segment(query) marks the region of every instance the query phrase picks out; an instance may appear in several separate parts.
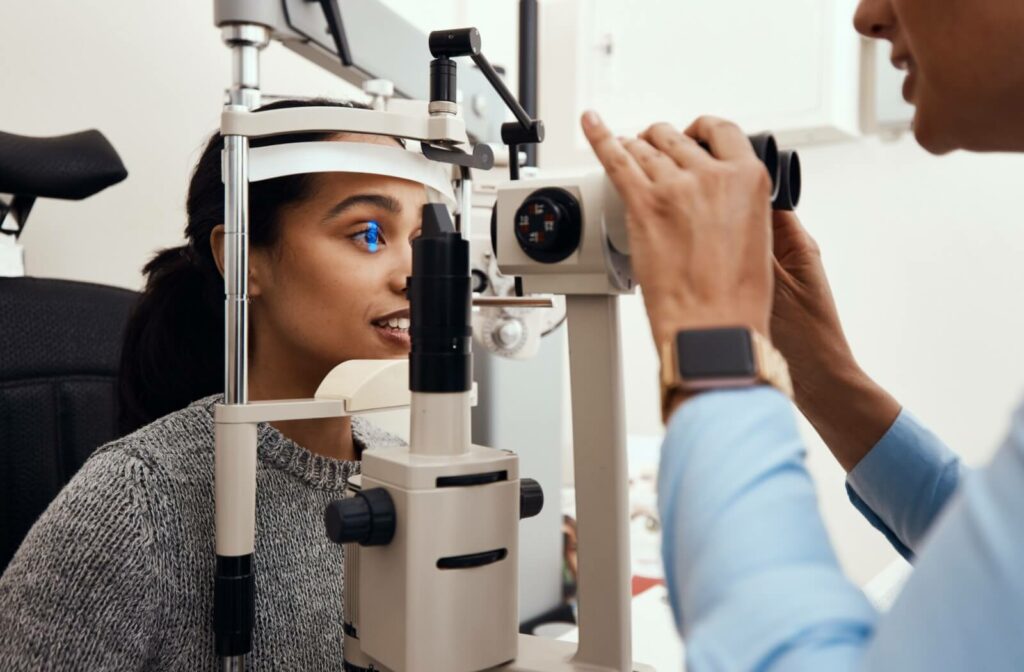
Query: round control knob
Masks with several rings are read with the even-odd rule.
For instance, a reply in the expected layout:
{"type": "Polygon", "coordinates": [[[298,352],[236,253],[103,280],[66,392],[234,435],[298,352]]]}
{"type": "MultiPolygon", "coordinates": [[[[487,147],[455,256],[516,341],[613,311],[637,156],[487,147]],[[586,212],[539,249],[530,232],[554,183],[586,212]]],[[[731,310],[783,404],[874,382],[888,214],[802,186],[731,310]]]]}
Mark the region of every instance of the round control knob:
{"type": "Polygon", "coordinates": [[[517,242],[523,250],[531,259],[543,263],[557,263],[569,257],[578,247],[580,243],[582,222],[579,202],[568,192],[562,189],[550,188],[536,191],[527,198],[516,212],[514,225],[517,242]]]}
{"type": "Polygon", "coordinates": [[[494,339],[497,343],[505,348],[511,348],[518,345],[523,336],[524,332],[523,326],[521,321],[517,319],[514,319],[503,322],[494,332],[494,339]]]}
{"type": "Polygon", "coordinates": [[[476,269],[472,269],[471,273],[472,281],[472,293],[480,293],[486,290],[489,284],[489,280],[487,276],[483,271],[476,269]]]}
{"type": "Polygon", "coordinates": [[[338,544],[357,543],[363,546],[387,545],[391,541],[394,535],[396,519],[394,504],[388,492],[381,487],[362,491],[351,497],[331,502],[326,508],[324,518],[328,538],[338,544]]]}
{"type": "Polygon", "coordinates": [[[520,479],[520,519],[530,518],[536,516],[542,511],[544,502],[544,496],[542,488],[536,480],[532,479],[520,479]]]}

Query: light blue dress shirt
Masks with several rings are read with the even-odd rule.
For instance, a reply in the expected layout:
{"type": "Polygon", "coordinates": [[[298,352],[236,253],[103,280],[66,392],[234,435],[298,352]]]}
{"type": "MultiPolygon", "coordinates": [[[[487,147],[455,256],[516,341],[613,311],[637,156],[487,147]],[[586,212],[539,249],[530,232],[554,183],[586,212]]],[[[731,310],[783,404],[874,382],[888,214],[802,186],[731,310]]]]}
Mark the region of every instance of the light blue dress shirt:
{"type": "Polygon", "coordinates": [[[663,526],[663,555],[674,614],[685,642],[688,672],[869,670],[873,671],[1024,670],[1024,410],[1017,411],[1008,439],[986,469],[965,472],[955,455],[905,411],[850,474],[846,483],[853,503],[916,568],[889,613],[879,616],[858,589],[841,572],[820,517],[814,487],[804,464],[804,450],[790,402],[773,388],[763,388],[705,393],[682,405],[671,419],[663,446],[659,479],[659,505],[663,526]]]}

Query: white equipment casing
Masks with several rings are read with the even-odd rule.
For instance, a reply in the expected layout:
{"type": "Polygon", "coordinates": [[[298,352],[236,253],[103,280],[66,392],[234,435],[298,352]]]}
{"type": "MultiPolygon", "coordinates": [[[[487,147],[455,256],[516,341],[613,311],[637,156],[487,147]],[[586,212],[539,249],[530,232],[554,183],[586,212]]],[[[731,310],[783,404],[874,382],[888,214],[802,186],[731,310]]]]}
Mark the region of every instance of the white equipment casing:
{"type": "Polygon", "coordinates": [[[502,273],[509,276],[522,276],[524,293],[583,294],[619,294],[633,292],[634,286],[629,256],[629,246],[625,222],[625,209],[620,197],[603,172],[595,172],[587,175],[562,178],[556,177],[516,181],[500,187],[497,205],[497,246],[498,264],[502,273]],[[569,257],[558,263],[543,264],[532,259],[519,247],[512,224],[521,204],[533,193],[544,188],[560,188],[571,194],[580,205],[583,228],[579,246],[569,257]]]}
{"type": "Polygon", "coordinates": [[[508,183],[498,188],[496,229],[498,261],[501,273],[521,276],[525,292],[565,294],[568,326],[577,521],[579,647],[570,657],[561,646],[536,638],[522,637],[519,658],[506,672],[580,670],[618,672],[648,668],[632,661],[628,508],[628,481],[618,308],[618,296],[634,291],[623,203],[603,172],[581,176],[527,180],[508,183]],[[579,204],[580,240],[574,251],[560,262],[546,263],[531,259],[521,248],[515,232],[517,212],[538,190],[558,188],[570,194],[579,204]]]}
{"type": "Polygon", "coordinates": [[[365,452],[361,488],[384,487],[393,498],[397,523],[394,539],[387,546],[359,548],[358,638],[363,653],[394,671],[445,672],[488,669],[516,658],[518,623],[516,581],[518,554],[519,496],[518,460],[514,454],[472,445],[468,452],[458,455],[432,456],[412,453],[406,448],[379,449],[365,452]],[[439,559],[504,550],[502,559],[481,566],[463,569],[439,569],[439,559]],[[505,472],[505,480],[481,485],[438,487],[438,477],[505,472]]]}
{"type": "Polygon", "coordinates": [[[344,107],[298,107],[262,111],[257,113],[227,108],[223,111],[221,119],[221,131],[223,135],[237,135],[249,137],[258,137],[299,132],[329,132],[334,131],[383,135],[429,142],[452,142],[462,144],[468,142],[464,123],[461,118],[448,115],[430,116],[424,108],[420,115],[414,115],[344,107]]]}

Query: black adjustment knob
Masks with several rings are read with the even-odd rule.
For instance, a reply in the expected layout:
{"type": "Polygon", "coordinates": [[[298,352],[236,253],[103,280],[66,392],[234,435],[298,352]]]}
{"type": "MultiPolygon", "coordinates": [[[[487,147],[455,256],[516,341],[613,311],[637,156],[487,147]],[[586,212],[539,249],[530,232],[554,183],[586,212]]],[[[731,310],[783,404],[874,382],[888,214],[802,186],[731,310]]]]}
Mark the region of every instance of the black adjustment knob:
{"type": "Polygon", "coordinates": [[[487,275],[483,271],[476,269],[471,270],[472,284],[472,291],[475,293],[480,293],[486,290],[489,285],[489,280],[487,275]]]}
{"type": "Polygon", "coordinates": [[[514,224],[516,238],[521,248],[531,259],[543,263],[557,263],[569,257],[580,245],[582,223],[579,202],[567,191],[555,188],[537,190],[527,198],[516,212],[514,224]]]}
{"type": "Polygon", "coordinates": [[[457,29],[432,31],[428,37],[428,45],[432,56],[436,58],[441,57],[448,57],[452,58],[464,56],[474,56],[479,54],[482,46],[480,31],[476,28],[470,27],[457,29]]]}
{"type": "Polygon", "coordinates": [[[357,543],[363,546],[387,545],[393,539],[396,521],[395,509],[390,494],[384,488],[376,488],[359,492],[352,497],[331,502],[326,508],[324,519],[328,538],[338,544],[357,543]]]}
{"type": "Polygon", "coordinates": [[[544,494],[541,486],[535,479],[520,479],[520,519],[524,519],[533,517],[537,515],[542,511],[544,503],[544,494]]]}

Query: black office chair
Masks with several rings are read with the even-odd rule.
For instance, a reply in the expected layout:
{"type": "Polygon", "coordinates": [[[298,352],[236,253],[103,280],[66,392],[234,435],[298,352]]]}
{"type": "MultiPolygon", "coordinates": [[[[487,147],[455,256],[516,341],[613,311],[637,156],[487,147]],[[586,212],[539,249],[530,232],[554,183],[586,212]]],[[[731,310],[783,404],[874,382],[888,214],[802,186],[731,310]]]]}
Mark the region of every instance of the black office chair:
{"type": "MultiPolygon", "coordinates": [[[[0,573],[4,569],[34,521],[95,449],[118,436],[117,378],[123,329],[138,294],[123,289],[73,281],[4,276],[0,281],[0,573]]],[[[14,196],[0,202],[0,234],[19,236],[36,197],[82,199],[124,179],[128,175],[115,150],[97,130],[54,138],[30,138],[0,132],[0,193],[14,196]]]]}

